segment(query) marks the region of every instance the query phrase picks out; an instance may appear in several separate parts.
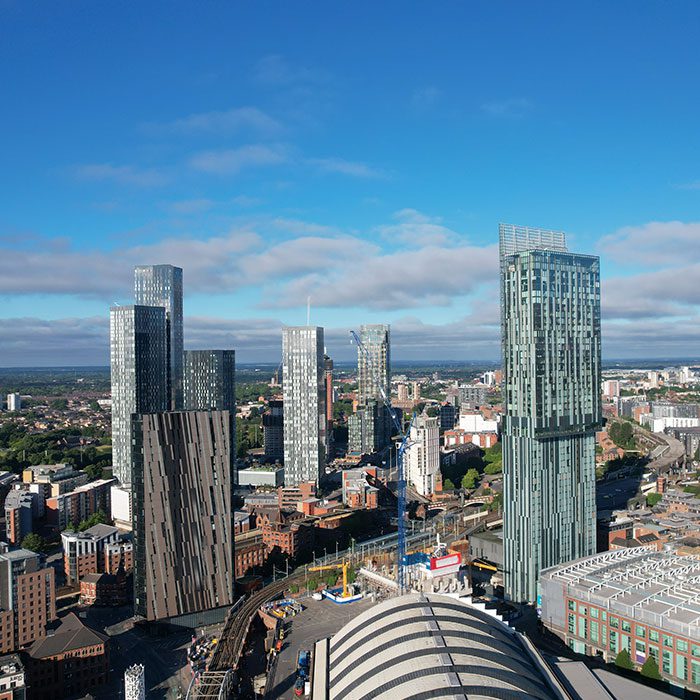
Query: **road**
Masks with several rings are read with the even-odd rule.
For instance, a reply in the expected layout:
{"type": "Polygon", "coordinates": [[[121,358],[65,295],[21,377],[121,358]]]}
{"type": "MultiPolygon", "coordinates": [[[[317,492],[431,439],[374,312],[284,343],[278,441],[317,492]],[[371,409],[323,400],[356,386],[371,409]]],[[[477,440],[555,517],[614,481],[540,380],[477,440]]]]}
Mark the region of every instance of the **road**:
{"type": "Polygon", "coordinates": [[[375,603],[367,599],[348,604],[336,604],[328,600],[318,601],[309,598],[302,601],[307,608],[288,622],[289,630],[285,646],[278,657],[267,687],[266,700],[282,699],[287,700],[294,698],[293,687],[296,677],[296,663],[299,650],[306,649],[313,651],[313,647],[316,641],[333,635],[341,629],[345,624],[375,603]]]}

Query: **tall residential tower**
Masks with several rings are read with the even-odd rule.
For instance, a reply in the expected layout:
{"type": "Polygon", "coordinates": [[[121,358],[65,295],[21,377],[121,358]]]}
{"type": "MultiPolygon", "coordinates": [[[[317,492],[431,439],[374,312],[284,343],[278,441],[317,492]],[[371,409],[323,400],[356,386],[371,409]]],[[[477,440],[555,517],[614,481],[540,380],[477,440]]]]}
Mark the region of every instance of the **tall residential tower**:
{"type": "Polygon", "coordinates": [[[183,273],[181,268],[166,264],[158,265],[136,266],[134,275],[135,288],[135,301],[136,305],[164,307],[166,314],[168,351],[167,387],[169,402],[168,406],[170,410],[182,409],[183,381],[183,273]]]}
{"type": "Polygon", "coordinates": [[[284,441],[285,485],[292,486],[309,481],[318,482],[325,466],[327,441],[326,396],[324,361],[324,331],[319,326],[284,327],[282,361],[283,367],[284,441]]]}
{"type": "Polygon", "coordinates": [[[185,410],[205,410],[212,409],[229,411],[235,415],[235,350],[190,350],[184,352],[184,367],[183,376],[184,396],[183,403],[185,410]]]}
{"type": "Polygon", "coordinates": [[[505,414],[503,424],[504,492],[504,577],[506,597],[513,600],[535,602],[537,595],[539,570],[595,553],[595,433],[603,421],[599,390],[601,378],[600,269],[598,257],[568,253],[564,233],[502,224],[500,230],[502,323],[505,414]]]}
{"type": "Polygon", "coordinates": [[[389,444],[391,433],[391,418],[383,400],[390,397],[390,380],[391,370],[390,347],[390,326],[385,324],[361,325],[359,336],[364,349],[358,347],[358,377],[357,410],[349,419],[349,451],[360,454],[366,454],[382,450],[389,444]]]}
{"type": "Polygon", "coordinates": [[[113,475],[124,485],[131,484],[132,440],[131,416],[135,413],[165,411],[168,406],[167,381],[167,354],[168,346],[165,308],[160,307],[134,305],[110,308],[110,356],[111,374],[113,475]]]}

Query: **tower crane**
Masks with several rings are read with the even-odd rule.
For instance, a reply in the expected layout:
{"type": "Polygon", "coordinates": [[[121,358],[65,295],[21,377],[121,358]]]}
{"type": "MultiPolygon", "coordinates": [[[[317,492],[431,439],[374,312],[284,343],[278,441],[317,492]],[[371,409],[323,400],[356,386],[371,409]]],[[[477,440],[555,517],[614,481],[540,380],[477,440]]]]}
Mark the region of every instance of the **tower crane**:
{"type": "Polygon", "coordinates": [[[397,582],[399,594],[404,594],[405,588],[406,541],[405,523],[406,503],[406,481],[404,471],[404,454],[409,445],[409,436],[415,413],[411,419],[408,428],[404,431],[402,423],[392,408],[390,398],[387,394],[379,378],[376,365],[367,348],[355,331],[351,329],[350,333],[354,341],[367,360],[383,402],[391,418],[396,432],[400,438],[397,454],[397,497],[398,505],[397,509],[398,531],[397,572],[397,582]]]}

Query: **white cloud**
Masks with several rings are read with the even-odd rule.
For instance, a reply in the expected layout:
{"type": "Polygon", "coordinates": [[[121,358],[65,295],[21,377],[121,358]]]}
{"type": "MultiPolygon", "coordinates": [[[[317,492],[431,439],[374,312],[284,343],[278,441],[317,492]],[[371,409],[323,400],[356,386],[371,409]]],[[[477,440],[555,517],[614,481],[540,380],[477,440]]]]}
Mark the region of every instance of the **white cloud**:
{"type": "Polygon", "coordinates": [[[191,199],[178,201],[168,202],[164,204],[165,209],[176,214],[195,214],[205,212],[211,210],[216,204],[213,200],[203,198],[199,199],[191,199]]]}
{"type": "Polygon", "coordinates": [[[306,162],[324,172],[341,174],[361,178],[381,178],[386,177],[385,173],[365,163],[359,162],[348,161],[341,158],[309,158],[306,162]]]}
{"type": "Polygon", "coordinates": [[[441,219],[434,217],[430,217],[414,209],[408,208],[395,212],[393,217],[400,223],[380,226],[376,228],[377,233],[388,241],[407,243],[418,246],[434,246],[445,245],[450,241],[459,240],[459,235],[441,224],[441,219]]]}
{"type": "Polygon", "coordinates": [[[282,164],[288,160],[288,149],[281,145],[246,145],[237,148],[202,152],[192,157],[190,161],[191,167],[202,172],[219,175],[236,174],[242,170],[253,167],[262,167],[282,164]]]}
{"type": "Polygon", "coordinates": [[[690,261],[700,259],[700,222],[666,221],[668,222],[653,221],[643,225],[624,227],[612,234],[604,237],[599,242],[599,247],[604,255],[619,263],[630,264],[639,264],[656,267],[664,265],[684,264],[690,261]]]}
{"type": "Polygon", "coordinates": [[[228,135],[244,130],[254,130],[267,135],[279,133],[283,128],[282,124],[265,112],[256,107],[246,106],[226,110],[197,113],[166,123],[152,123],[144,126],[147,131],[155,133],[196,134],[200,133],[205,134],[228,135]]]}
{"type": "Polygon", "coordinates": [[[140,187],[153,187],[165,184],[169,179],[162,170],[155,168],[142,168],[130,165],[116,165],[109,163],[100,163],[98,164],[86,164],[75,166],[74,173],[78,178],[91,181],[108,181],[123,185],[128,185],[140,187]]]}

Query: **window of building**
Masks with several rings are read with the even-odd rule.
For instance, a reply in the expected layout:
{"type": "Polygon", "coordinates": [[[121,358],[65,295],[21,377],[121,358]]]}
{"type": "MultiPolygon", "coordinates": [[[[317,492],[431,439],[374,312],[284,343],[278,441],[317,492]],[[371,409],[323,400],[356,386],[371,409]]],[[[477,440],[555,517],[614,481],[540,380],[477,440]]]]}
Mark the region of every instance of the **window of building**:
{"type": "Polygon", "coordinates": [[[659,632],[656,630],[650,629],[649,632],[649,637],[650,641],[658,642],[659,640],[659,632]]]}
{"type": "Polygon", "coordinates": [[[637,637],[644,638],[646,635],[646,630],[643,626],[637,625],[635,627],[635,633],[637,637]]]}
{"type": "Polygon", "coordinates": [[[662,659],[662,671],[667,674],[672,674],[672,653],[664,649],[662,659]]]}
{"type": "Polygon", "coordinates": [[[695,661],[691,660],[690,664],[691,670],[691,682],[696,685],[700,685],[700,662],[695,661]]]}
{"type": "Polygon", "coordinates": [[[619,619],[611,615],[609,623],[611,628],[613,628],[617,629],[619,626],[619,619]]]}
{"type": "Polygon", "coordinates": [[[621,626],[623,631],[627,632],[631,632],[631,625],[629,621],[622,619],[621,626]]]}
{"type": "Polygon", "coordinates": [[[666,647],[673,648],[673,639],[671,636],[663,634],[663,645],[666,647]]]}
{"type": "Polygon", "coordinates": [[[688,642],[682,639],[676,639],[676,650],[680,652],[688,652],[688,642]]]}
{"type": "Polygon", "coordinates": [[[687,667],[687,662],[686,657],[676,653],[676,672],[675,674],[677,678],[684,680],[686,679],[687,667]]]}
{"type": "Polygon", "coordinates": [[[596,608],[592,607],[590,610],[590,616],[597,619],[599,616],[599,610],[596,608]]]}
{"type": "Polygon", "coordinates": [[[575,610],[576,606],[576,605],[575,601],[571,600],[569,600],[568,603],[568,610],[575,610]]]}

